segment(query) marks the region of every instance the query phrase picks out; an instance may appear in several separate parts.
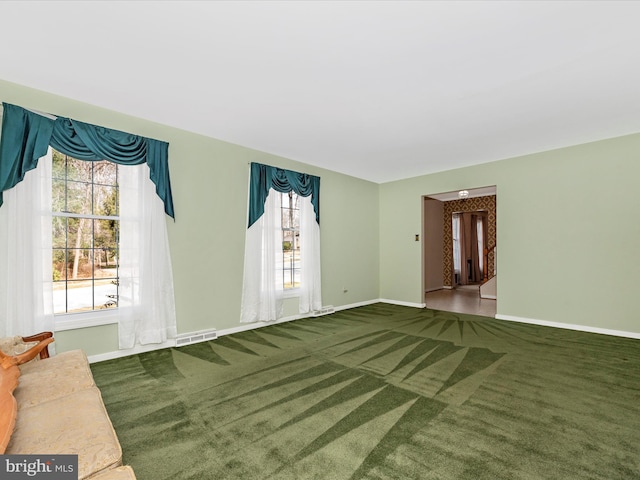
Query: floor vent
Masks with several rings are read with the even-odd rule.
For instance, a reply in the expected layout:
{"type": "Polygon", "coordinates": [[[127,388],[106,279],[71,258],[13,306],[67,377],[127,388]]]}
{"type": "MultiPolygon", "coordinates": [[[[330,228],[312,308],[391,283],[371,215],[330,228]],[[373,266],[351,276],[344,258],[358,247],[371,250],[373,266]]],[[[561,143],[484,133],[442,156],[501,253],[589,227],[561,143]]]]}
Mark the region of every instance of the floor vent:
{"type": "Polygon", "coordinates": [[[333,313],[335,313],[335,311],[334,306],[330,305],[328,306],[324,306],[319,310],[314,311],[312,312],[312,316],[316,317],[325,315],[333,313]]]}
{"type": "Polygon", "coordinates": [[[187,334],[181,335],[176,338],[176,347],[212,340],[217,338],[217,334],[215,330],[210,330],[208,331],[194,332],[187,334]]]}

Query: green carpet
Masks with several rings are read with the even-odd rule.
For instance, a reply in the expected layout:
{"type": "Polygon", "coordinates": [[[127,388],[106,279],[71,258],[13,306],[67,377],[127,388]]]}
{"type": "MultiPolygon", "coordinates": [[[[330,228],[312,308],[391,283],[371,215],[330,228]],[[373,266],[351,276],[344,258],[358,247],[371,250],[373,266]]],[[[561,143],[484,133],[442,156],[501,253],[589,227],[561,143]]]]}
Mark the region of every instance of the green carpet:
{"type": "Polygon", "coordinates": [[[375,303],[321,317],[295,321],[222,337],[210,342],[152,352],[94,364],[92,370],[123,448],[124,462],[133,466],[139,480],[184,479],[511,479],[640,479],[640,341],[495,320],[489,318],[375,303]]]}

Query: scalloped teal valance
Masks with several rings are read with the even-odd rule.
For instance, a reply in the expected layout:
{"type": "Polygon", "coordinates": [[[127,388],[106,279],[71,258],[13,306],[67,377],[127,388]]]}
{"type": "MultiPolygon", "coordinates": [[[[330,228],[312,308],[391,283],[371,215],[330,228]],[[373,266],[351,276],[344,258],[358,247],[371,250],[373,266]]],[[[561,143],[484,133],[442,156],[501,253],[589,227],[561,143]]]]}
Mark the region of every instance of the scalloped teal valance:
{"type": "Polygon", "coordinates": [[[39,158],[46,154],[49,145],[62,153],[80,160],[91,161],[107,160],[122,165],[138,165],[146,162],[150,169],[150,178],[156,187],[156,192],[164,203],[165,213],[175,219],[168,164],[168,143],[156,140],[60,117],[54,120],[14,105],[3,103],[2,133],[0,137],[0,207],[3,203],[2,192],[11,188],[23,180],[26,173],[36,167],[39,158]]]}
{"type": "Polygon", "coordinates": [[[316,222],[320,225],[320,177],[315,176],[282,169],[257,163],[251,163],[249,217],[248,228],[264,214],[264,206],[268,193],[271,188],[282,193],[293,191],[297,194],[303,197],[311,196],[311,200],[316,216],[316,222]]]}

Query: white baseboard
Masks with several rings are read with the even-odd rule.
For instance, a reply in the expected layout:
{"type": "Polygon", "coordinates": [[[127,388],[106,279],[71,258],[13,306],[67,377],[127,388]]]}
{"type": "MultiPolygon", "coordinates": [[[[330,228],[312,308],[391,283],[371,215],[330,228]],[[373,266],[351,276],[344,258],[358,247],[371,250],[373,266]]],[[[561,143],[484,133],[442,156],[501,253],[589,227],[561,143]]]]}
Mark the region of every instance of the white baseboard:
{"type": "Polygon", "coordinates": [[[381,300],[379,299],[374,299],[372,300],[364,301],[337,307],[335,307],[335,311],[337,311],[349,309],[364,306],[373,304],[381,302],[381,300]]]}
{"type": "Polygon", "coordinates": [[[482,295],[481,293],[480,298],[484,299],[488,299],[497,300],[497,296],[495,295],[482,295]]]}
{"type": "Polygon", "coordinates": [[[494,318],[501,320],[552,327],[579,331],[593,333],[629,338],[640,339],[640,333],[607,329],[582,325],[561,323],[515,316],[509,315],[496,314],[494,318]]]}
{"type": "Polygon", "coordinates": [[[261,328],[300,319],[309,317],[312,315],[295,315],[281,318],[276,321],[272,322],[260,322],[248,323],[242,324],[238,326],[220,330],[217,331],[218,336],[228,335],[261,328]]]}
{"type": "Polygon", "coordinates": [[[93,355],[88,356],[89,363],[94,363],[113,359],[146,352],[167,348],[175,346],[175,340],[172,339],[160,344],[138,345],[131,349],[113,351],[101,354],[93,355]]]}
{"type": "Polygon", "coordinates": [[[379,302],[397,305],[418,308],[425,308],[427,304],[423,303],[417,303],[401,301],[386,299],[380,298],[382,299],[378,299],[379,302]]]}

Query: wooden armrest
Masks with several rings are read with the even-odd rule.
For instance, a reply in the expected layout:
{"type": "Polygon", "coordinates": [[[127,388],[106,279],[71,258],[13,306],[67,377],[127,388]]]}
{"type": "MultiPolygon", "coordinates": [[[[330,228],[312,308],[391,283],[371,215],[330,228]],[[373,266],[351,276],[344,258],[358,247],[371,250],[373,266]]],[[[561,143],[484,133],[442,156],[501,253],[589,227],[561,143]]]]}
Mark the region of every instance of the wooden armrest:
{"type": "Polygon", "coordinates": [[[12,367],[17,365],[17,359],[14,357],[6,354],[0,350],[0,366],[3,370],[7,370],[11,368],[12,367]]]}
{"type": "MultiPolygon", "coordinates": [[[[25,352],[14,356],[17,362],[17,366],[23,364],[33,359],[43,351],[48,349],[49,344],[55,341],[55,339],[51,337],[43,340],[25,352]]],[[[43,358],[48,358],[48,353],[46,357],[43,358]]]]}
{"type": "MultiPolygon", "coordinates": [[[[40,342],[46,339],[54,337],[52,332],[43,332],[30,336],[22,337],[23,342],[33,342],[37,341],[40,342]]],[[[46,348],[40,351],[40,358],[43,359],[50,357],[49,353],[48,348],[46,348]]]]}
{"type": "Polygon", "coordinates": [[[20,372],[17,366],[14,365],[8,368],[4,368],[0,369],[0,454],[4,454],[15,425],[17,414],[17,403],[12,393],[18,384],[18,379],[20,372]]]}

